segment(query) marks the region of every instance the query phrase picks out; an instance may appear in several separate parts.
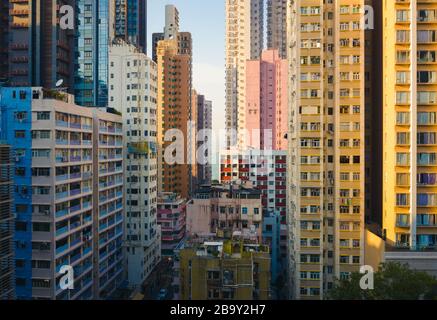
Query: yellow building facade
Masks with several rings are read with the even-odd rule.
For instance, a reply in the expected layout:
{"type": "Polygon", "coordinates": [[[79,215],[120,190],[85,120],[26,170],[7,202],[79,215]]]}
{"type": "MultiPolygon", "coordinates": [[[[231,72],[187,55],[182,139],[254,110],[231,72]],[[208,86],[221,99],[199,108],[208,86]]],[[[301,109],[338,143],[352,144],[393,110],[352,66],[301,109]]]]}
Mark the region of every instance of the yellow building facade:
{"type": "Polygon", "coordinates": [[[270,266],[270,255],[268,247],[255,244],[249,244],[239,241],[233,240],[229,240],[224,242],[206,242],[200,245],[184,249],[180,251],[180,296],[181,300],[270,300],[270,279],[271,275],[270,266]]]}
{"type": "Polygon", "coordinates": [[[337,279],[345,279],[360,268],[364,261],[365,165],[365,138],[364,63],[365,59],[364,30],[361,26],[361,20],[364,10],[365,0],[304,0],[288,2],[288,22],[289,106],[288,202],[289,257],[289,281],[290,297],[296,299],[322,299],[337,279]]]}
{"type": "Polygon", "coordinates": [[[437,242],[437,87],[437,1],[429,0],[384,0],[383,9],[383,83],[384,87],[383,108],[383,225],[386,234],[388,246],[413,249],[436,248],[437,242]]]}

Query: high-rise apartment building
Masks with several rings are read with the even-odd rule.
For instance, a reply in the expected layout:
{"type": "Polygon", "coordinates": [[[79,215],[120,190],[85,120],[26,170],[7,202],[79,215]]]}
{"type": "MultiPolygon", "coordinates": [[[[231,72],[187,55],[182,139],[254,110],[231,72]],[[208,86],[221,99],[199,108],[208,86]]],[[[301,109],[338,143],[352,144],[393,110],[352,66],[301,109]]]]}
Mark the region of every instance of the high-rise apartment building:
{"type": "Polygon", "coordinates": [[[189,114],[190,123],[187,129],[187,158],[189,162],[190,166],[190,172],[189,191],[191,195],[198,186],[198,172],[199,166],[196,160],[196,154],[198,149],[197,128],[197,123],[198,119],[197,113],[198,109],[198,96],[197,91],[193,89],[191,92],[191,103],[190,107],[189,114]]]}
{"type": "Polygon", "coordinates": [[[115,0],[115,37],[123,39],[128,43],[132,44],[139,48],[143,53],[147,54],[147,0],[115,0]]]}
{"type": "MultiPolygon", "coordinates": [[[[245,117],[246,113],[246,60],[253,59],[259,59],[263,48],[264,30],[264,9],[263,0],[226,0],[226,60],[225,64],[226,72],[226,128],[228,131],[235,130],[242,133],[246,125],[245,117]]],[[[228,145],[243,144],[243,140],[229,136],[227,141],[228,145]]]]}
{"type": "Polygon", "coordinates": [[[3,5],[7,12],[2,12],[5,29],[4,37],[8,37],[3,48],[8,49],[8,60],[1,61],[8,61],[8,86],[42,86],[46,88],[54,88],[59,80],[63,80],[63,86],[72,92],[73,80],[73,34],[74,30],[65,29],[60,26],[59,21],[62,16],[60,9],[65,5],[73,5],[73,0],[61,0],[46,2],[41,1],[23,0],[25,1],[6,1],[3,5]],[[9,13],[9,31],[6,26],[9,13]],[[9,2],[9,12],[7,6],[9,2]]]}
{"type": "Polygon", "coordinates": [[[246,70],[246,89],[245,128],[251,140],[245,142],[245,145],[252,148],[264,150],[287,150],[287,145],[286,135],[288,126],[287,124],[288,114],[288,96],[287,92],[288,78],[288,65],[287,60],[280,58],[277,50],[266,50],[262,52],[260,59],[247,61],[246,70]]]}
{"type": "Polygon", "coordinates": [[[196,243],[187,243],[184,249],[180,250],[180,299],[185,300],[267,300],[271,298],[270,285],[271,272],[270,267],[270,255],[268,247],[243,240],[233,240],[196,243]]]}
{"type": "Polygon", "coordinates": [[[94,225],[94,256],[98,262],[94,267],[94,293],[96,298],[103,299],[108,298],[124,282],[126,274],[126,262],[124,250],[124,228],[125,212],[123,187],[124,179],[124,166],[123,149],[124,135],[122,118],[114,114],[96,110],[93,113],[93,146],[95,153],[93,160],[93,177],[94,189],[98,191],[93,193],[94,213],[93,219],[94,225]]]}
{"type": "Polygon", "coordinates": [[[93,107],[91,106],[105,107],[108,103],[108,56],[110,41],[112,36],[110,33],[112,26],[113,17],[111,17],[113,1],[107,0],[79,0],[75,2],[75,13],[77,22],[75,42],[74,75],[74,85],[75,103],[82,106],[93,107]]]}
{"type": "Polygon", "coordinates": [[[13,196],[13,173],[14,168],[11,147],[5,144],[0,144],[0,228],[0,300],[10,300],[15,298],[15,265],[14,256],[15,252],[14,243],[14,235],[13,196]]]}
{"type": "Polygon", "coordinates": [[[353,271],[358,271],[363,262],[364,234],[364,179],[365,175],[364,130],[365,118],[364,81],[364,31],[360,23],[364,6],[364,0],[336,0],[327,2],[303,0],[289,3],[288,11],[289,77],[289,148],[287,177],[288,184],[289,269],[290,291],[291,297],[301,299],[322,299],[333,284],[335,278],[347,279],[353,271]]]}
{"type": "Polygon", "coordinates": [[[8,38],[9,30],[9,0],[0,0],[0,83],[4,82],[7,80],[9,72],[8,62],[8,58],[9,36],[8,38]]]}
{"type": "Polygon", "coordinates": [[[365,123],[366,145],[365,149],[366,153],[366,163],[365,194],[366,202],[365,206],[366,216],[366,221],[375,225],[382,226],[382,156],[383,149],[382,142],[382,115],[383,111],[382,104],[382,60],[382,9],[383,1],[375,0],[366,0],[366,14],[369,18],[373,18],[373,25],[369,25],[365,30],[365,111],[365,123]]]}
{"type": "Polygon", "coordinates": [[[189,197],[192,176],[191,171],[190,157],[188,152],[190,148],[188,123],[191,119],[191,109],[192,105],[191,98],[192,91],[191,86],[191,56],[186,54],[178,54],[178,43],[176,39],[163,40],[158,43],[157,53],[158,57],[157,63],[158,69],[158,113],[158,117],[160,124],[157,131],[158,141],[158,191],[176,193],[185,198],[189,197]],[[172,139],[177,138],[176,144],[172,139]]]}
{"type": "Polygon", "coordinates": [[[122,248],[123,226],[123,189],[122,124],[119,116],[94,109],[82,108],[73,103],[73,96],[57,91],[33,87],[19,88],[2,88],[0,101],[2,137],[12,146],[15,168],[13,180],[15,187],[13,202],[15,213],[15,251],[16,296],[21,299],[93,299],[106,298],[124,281],[124,260],[122,248]],[[60,286],[63,266],[72,266],[74,273],[74,290],[63,290],[60,286]]]}
{"type": "Polygon", "coordinates": [[[173,5],[166,5],[165,10],[165,24],[164,29],[162,33],[152,33],[152,57],[155,62],[157,62],[157,49],[159,41],[164,40],[177,39],[178,43],[178,53],[192,56],[192,38],[191,33],[187,32],[179,32],[179,12],[177,8],[173,5]]]}
{"type": "Polygon", "coordinates": [[[287,56],[287,0],[267,0],[267,49],[277,49],[281,58],[285,59],[287,56]]]}
{"type": "Polygon", "coordinates": [[[437,246],[437,178],[436,141],[437,87],[436,45],[437,25],[437,3],[433,1],[412,1],[384,1],[383,12],[384,27],[383,32],[383,83],[384,89],[383,108],[383,224],[388,246],[409,248],[414,250],[430,248],[434,250],[437,246]]]}
{"type": "Polygon", "coordinates": [[[198,158],[197,167],[197,181],[199,185],[204,184],[210,184],[212,179],[212,167],[211,163],[212,157],[212,139],[211,135],[212,129],[212,101],[206,99],[204,95],[197,95],[197,121],[196,125],[197,129],[197,144],[198,148],[206,147],[207,149],[203,155],[202,159],[198,158]]]}
{"type": "Polygon", "coordinates": [[[160,229],[157,225],[157,124],[157,65],[138,48],[119,39],[111,45],[109,59],[110,63],[109,100],[109,106],[122,113],[124,126],[125,166],[125,199],[126,219],[125,223],[128,266],[128,279],[131,287],[140,287],[160,260],[160,229]]]}
{"type": "Polygon", "coordinates": [[[259,150],[249,150],[244,152],[225,151],[221,153],[220,170],[221,183],[229,184],[237,181],[250,182],[254,187],[262,192],[262,206],[265,213],[269,211],[274,212],[280,212],[282,219],[282,223],[286,224],[286,189],[287,151],[272,151],[265,154],[259,150]]]}

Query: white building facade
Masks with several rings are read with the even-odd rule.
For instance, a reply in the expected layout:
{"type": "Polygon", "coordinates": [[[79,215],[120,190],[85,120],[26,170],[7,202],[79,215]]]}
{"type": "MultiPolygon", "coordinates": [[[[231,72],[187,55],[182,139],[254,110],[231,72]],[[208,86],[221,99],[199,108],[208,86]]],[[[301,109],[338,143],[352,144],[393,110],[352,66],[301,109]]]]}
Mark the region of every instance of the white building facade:
{"type": "Polygon", "coordinates": [[[161,259],[161,230],[157,223],[157,147],[156,142],[157,120],[156,116],[157,86],[157,66],[152,60],[133,46],[120,41],[111,45],[109,59],[110,63],[109,100],[109,106],[122,113],[125,141],[124,145],[125,151],[125,197],[126,219],[125,227],[126,233],[126,246],[128,265],[128,279],[131,287],[141,286],[161,259]]]}

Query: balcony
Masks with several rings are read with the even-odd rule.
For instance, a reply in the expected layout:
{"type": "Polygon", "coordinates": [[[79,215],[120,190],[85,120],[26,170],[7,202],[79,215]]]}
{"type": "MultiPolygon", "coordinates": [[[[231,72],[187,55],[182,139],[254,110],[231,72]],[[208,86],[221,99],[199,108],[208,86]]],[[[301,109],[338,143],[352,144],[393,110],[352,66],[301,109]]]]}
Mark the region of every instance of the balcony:
{"type": "Polygon", "coordinates": [[[70,122],[69,125],[70,128],[76,129],[80,129],[82,128],[81,123],[70,122]]]}
{"type": "Polygon", "coordinates": [[[56,230],[56,237],[58,237],[68,232],[69,231],[69,227],[68,226],[64,226],[66,227],[63,227],[59,229],[56,230]]]}
{"type": "Polygon", "coordinates": [[[69,177],[68,174],[63,174],[65,175],[60,175],[56,176],[56,181],[58,182],[68,180],[69,177]]]}
{"type": "Polygon", "coordinates": [[[81,162],[82,160],[81,156],[70,156],[70,162],[81,162]]]}
{"type": "Polygon", "coordinates": [[[63,253],[67,250],[69,249],[69,245],[68,243],[56,249],[56,255],[62,254],[63,253]]]}
{"type": "Polygon", "coordinates": [[[70,193],[69,193],[71,197],[76,196],[81,194],[81,190],[80,188],[78,189],[70,190],[70,193]]]}
{"type": "Polygon", "coordinates": [[[70,213],[75,213],[81,210],[82,209],[80,204],[75,206],[74,206],[70,208],[70,213]]]}
{"type": "Polygon", "coordinates": [[[57,200],[60,200],[68,197],[68,195],[69,195],[67,191],[65,192],[58,193],[55,195],[55,199],[57,200]]]}
{"type": "Polygon", "coordinates": [[[81,253],[79,253],[75,255],[70,258],[70,264],[72,264],[77,261],[82,257],[81,253]]]}
{"type": "Polygon", "coordinates": [[[64,210],[57,211],[55,215],[57,219],[58,218],[61,218],[68,215],[69,214],[69,210],[67,209],[62,209],[64,210]]]}
{"type": "Polygon", "coordinates": [[[81,145],[81,141],[79,140],[72,140],[74,139],[70,140],[70,144],[73,145],[77,146],[81,145]]]}
{"type": "Polygon", "coordinates": [[[59,127],[68,127],[68,122],[61,120],[56,120],[56,126],[59,127]]]}
{"type": "Polygon", "coordinates": [[[56,144],[59,145],[68,145],[68,140],[64,139],[56,139],[56,144]]]}

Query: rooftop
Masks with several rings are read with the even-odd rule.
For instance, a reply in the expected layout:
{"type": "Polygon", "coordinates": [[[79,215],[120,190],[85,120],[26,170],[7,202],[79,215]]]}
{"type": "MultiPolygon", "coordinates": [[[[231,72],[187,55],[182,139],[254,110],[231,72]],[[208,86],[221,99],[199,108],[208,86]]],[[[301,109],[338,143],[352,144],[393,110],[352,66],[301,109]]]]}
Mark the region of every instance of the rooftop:
{"type": "Polygon", "coordinates": [[[251,186],[242,184],[231,184],[227,185],[217,184],[211,185],[202,185],[195,193],[195,198],[202,198],[202,195],[206,194],[211,196],[211,194],[216,194],[227,193],[227,198],[239,198],[258,199],[262,197],[262,192],[256,189],[251,186]]]}

